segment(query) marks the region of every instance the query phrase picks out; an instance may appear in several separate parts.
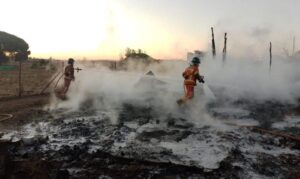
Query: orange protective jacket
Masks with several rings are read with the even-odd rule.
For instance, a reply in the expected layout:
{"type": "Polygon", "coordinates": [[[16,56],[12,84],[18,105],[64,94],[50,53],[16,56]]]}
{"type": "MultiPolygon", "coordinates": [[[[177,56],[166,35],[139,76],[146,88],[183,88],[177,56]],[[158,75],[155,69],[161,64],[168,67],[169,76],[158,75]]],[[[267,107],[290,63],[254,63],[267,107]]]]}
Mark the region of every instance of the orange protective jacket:
{"type": "Polygon", "coordinates": [[[64,76],[65,74],[65,79],[69,79],[70,80],[74,79],[74,67],[70,65],[68,65],[65,67],[64,76]]]}
{"type": "Polygon", "coordinates": [[[196,65],[192,66],[191,66],[187,68],[186,69],[183,73],[184,74],[182,74],[185,79],[184,81],[184,85],[190,85],[194,86],[198,85],[196,83],[196,81],[199,77],[199,70],[198,66],[194,66],[196,65]]]}

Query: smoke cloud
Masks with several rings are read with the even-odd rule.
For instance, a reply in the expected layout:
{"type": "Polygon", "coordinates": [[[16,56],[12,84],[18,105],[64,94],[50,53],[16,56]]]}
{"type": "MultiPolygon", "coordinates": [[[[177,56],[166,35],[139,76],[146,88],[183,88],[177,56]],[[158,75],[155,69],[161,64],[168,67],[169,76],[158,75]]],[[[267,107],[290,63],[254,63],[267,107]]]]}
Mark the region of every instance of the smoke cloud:
{"type": "MultiPolygon", "coordinates": [[[[102,67],[87,68],[79,63],[78,66],[85,69],[76,75],[76,81],[72,83],[69,93],[69,100],[61,102],[54,102],[50,105],[51,109],[64,108],[74,111],[78,110],[83,107],[86,107],[110,111],[111,123],[117,123],[119,113],[124,104],[131,104],[144,107],[151,107],[159,116],[182,115],[182,110],[187,110],[189,115],[191,120],[202,125],[215,122],[205,111],[205,106],[209,101],[205,96],[203,89],[203,85],[199,84],[196,88],[195,99],[189,104],[187,109],[183,109],[177,106],[176,101],[184,94],[182,72],[188,65],[188,61],[173,61],[171,60],[151,65],[145,68],[133,63],[128,71],[112,71],[106,68],[102,67]],[[151,69],[156,76],[148,76],[144,74],[151,69]]],[[[232,57],[228,57],[226,63],[222,64],[220,60],[204,57],[200,65],[200,73],[205,76],[206,85],[212,90],[217,100],[224,99],[228,101],[245,100],[262,102],[265,101],[278,101],[286,103],[293,103],[300,97],[299,93],[300,85],[300,73],[297,68],[299,62],[275,57],[271,71],[269,69],[268,60],[242,59],[236,59],[232,57]]]]}

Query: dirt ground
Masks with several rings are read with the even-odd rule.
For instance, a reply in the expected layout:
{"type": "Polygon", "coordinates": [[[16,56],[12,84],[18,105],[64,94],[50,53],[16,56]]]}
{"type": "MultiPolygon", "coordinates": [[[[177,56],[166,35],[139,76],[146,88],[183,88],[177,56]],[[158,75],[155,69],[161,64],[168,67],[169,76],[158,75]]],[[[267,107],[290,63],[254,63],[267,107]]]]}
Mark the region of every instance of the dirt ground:
{"type": "Polygon", "coordinates": [[[44,115],[43,114],[43,109],[42,111],[43,106],[49,102],[49,97],[50,96],[48,94],[40,95],[21,97],[17,97],[1,98],[0,101],[0,114],[10,114],[14,117],[0,122],[0,132],[3,132],[7,130],[14,129],[28,122],[36,117],[44,115]]]}

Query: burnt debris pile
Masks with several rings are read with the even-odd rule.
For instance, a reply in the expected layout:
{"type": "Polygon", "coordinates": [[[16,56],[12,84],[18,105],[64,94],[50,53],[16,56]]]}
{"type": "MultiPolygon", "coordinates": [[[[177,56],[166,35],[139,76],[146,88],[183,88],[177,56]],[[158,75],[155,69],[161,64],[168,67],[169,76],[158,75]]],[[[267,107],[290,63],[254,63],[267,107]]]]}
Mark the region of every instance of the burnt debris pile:
{"type": "Polygon", "coordinates": [[[125,104],[120,108],[112,110],[103,110],[87,107],[83,107],[76,111],[66,113],[61,110],[54,110],[31,123],[26,125],[20,130],[2,134],[0,165],[0,176],[29,178],[36,177],[42,178],[57,177],[66,178],[70,176],[77,178],[83,177],[98,178],[184,178],[190,177],[199,178],[258,178],[262,177],[271,178],[291,178],[299,176],[300,150],[300,142],[296,140],[266,132],[254,130],[253,126],[268,130],[284,132],[297,137],[297,130],[300,124],[300,118],[293,116],[288,116],[289,111],[294,106],[275,102],[254,103],[247,101],[240,101],[229,104],[221,102],[206,105],[206,115],[200,115],[195,119],[184,110],[174,113],[163,113],[150,106],[136,106],[132,104],[125,104]],[[118,121],[113,124],[111,118],[117,116],[118,121]]]}

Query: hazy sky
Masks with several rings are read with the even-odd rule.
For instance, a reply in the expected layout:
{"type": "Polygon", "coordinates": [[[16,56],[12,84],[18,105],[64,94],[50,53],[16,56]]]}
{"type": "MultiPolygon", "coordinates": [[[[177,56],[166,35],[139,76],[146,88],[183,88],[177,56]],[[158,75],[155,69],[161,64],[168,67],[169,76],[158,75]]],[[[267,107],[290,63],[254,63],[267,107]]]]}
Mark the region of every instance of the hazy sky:
{"type": "Polygon", "coordinates": [[[188,51],[199,50],[210,50],[210,44],[211,40],[210,27],[214,27],[218,52],[223,48],[223,39],[224,31],[228,32],[228,53],[237,56],[248,54],[262,58],[266,56],[269,42],[273,41],[274,53],[282,54],[284,47],[292,52],[292,38],[300,38],[300,0],[294,0],[184,0],[74,0],[0,0],[1,4],[0,18],[1,16],[0,30],[19,36],[29,43],[32,56],[43,57],[65,58],[69,57],[80,58],[117,59],[126,47],[143,49],[155,58],[185,58],[188,51]]]}

